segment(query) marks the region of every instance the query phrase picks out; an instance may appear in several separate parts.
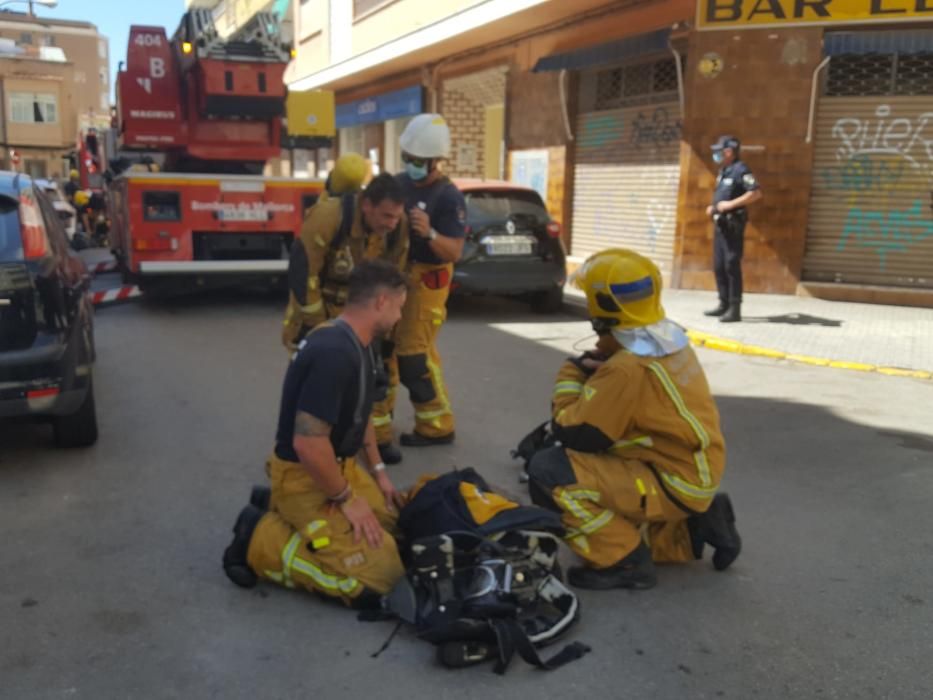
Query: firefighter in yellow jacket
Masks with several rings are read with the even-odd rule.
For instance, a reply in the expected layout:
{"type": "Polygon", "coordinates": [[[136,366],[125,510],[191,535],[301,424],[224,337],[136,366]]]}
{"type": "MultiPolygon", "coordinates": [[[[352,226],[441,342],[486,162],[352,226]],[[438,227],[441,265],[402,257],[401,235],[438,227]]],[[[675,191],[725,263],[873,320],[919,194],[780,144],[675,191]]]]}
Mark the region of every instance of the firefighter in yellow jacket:
{"type": "Polygon", "coordinates": [[[400,137],[401,155],[406,171],[398,177],[405,192],[411,232],[411,244],[409,256],[409,295],[396,334],[395,358],[390,361],[390,385],[388,399],[375,407],[373,418],[381,446],[391,439],[392,413],[398,381],[407,388],[415,413],[414,431],[402,435],[400,441],[403,446],[414,447],[448,444],[455,438],[454,419],[436,345],[438,333],[446,317],[446,306],[453,274],[453,264],[462,254],[465,235],[465,201],[459,190],[439,169],[439,162],[448,156],[450,148],[450,131],[444,119],[439,114],[420,114],[411,121],[400,137]]]}
{"type": "Polygon", "coordinates": [[[533,502],[559,511],[568,530],[567,541],[586,565],[569,570],[569,582],[584,589],[649,588],[656,584],[655,562],[681,562],[701,558],[705,543],[714,547],[713,564],[718,571],[727,568],[740,553],[741,545],[729,496],[717,492],[726,462],[718,412],[703,370],[681,327],[667,320],[660,302],[661,276],[653,262],[629,250],[611,249],[590,256],[573,278],[586,295],[592,323],[599,336],[596,350],[566,361],[554,385],[552,430],[560,445],[538,452],[529,463],[529,487],[533,502]]]}

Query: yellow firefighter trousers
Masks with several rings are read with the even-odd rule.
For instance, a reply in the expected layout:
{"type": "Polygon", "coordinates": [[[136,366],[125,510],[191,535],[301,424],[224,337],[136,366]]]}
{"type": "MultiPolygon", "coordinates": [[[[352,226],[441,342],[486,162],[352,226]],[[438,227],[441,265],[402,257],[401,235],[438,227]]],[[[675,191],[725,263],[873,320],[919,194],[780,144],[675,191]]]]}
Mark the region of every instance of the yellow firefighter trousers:
{"type": "Polygon", "coordinates": [[[654,562],[681,562],[694,560],[689,533],[686,522],[687,514],[665,496],[648,466],[641,461],[626,459],[606,453],[584,453],[566,450],[576,477],[576,484],[554,487],[552,497],[562,512],[562,522],[568,530],[567,542],[575,552],[595,568],[604,568],[615,564],[634,550],[643,539],[650,548],[654,562]]]}
{"type": "Polygon", "coordinates": [[[412,263],[409,273],[409,291],[400,321],[395,332],[396,343],[395,356],[389,360],[390,386],[388,398],[374,407],[373,416],[378,441],[382,444],[391,441],[391,424],[397,387],[399,382],[407,388],[415,411],[415,432],[427,437],[442,437],[455,431],[454,419],[442,373],[442,363],[436,347],[437,336],[446,318],[446,307],[453,271],[453,264],[437,265],[412,263]],[[448,282],[440,289],[431,289],[424,282],[425,275],[445,274],[448,282]]]}
{"type": "Polygon", "coordinates": [[[371,549],[364,539],[355,544],[351,526],[340,511],[329,504],[326,496],[300,464],[279,459],[273,454],[267,463],[272,492],[269,511],[258,523],[249,545],[248,564],[259,576],[293,588],[298,587],[336,597],[348,605],[366,589],[385,595],[405,573],[393,534],[397,517],[388,511],[382,494],[370,476],[352,459],[345,460],[343,472],[355,493],[368,501],[383,528],[383,540],[379,549],[371,549]]]}

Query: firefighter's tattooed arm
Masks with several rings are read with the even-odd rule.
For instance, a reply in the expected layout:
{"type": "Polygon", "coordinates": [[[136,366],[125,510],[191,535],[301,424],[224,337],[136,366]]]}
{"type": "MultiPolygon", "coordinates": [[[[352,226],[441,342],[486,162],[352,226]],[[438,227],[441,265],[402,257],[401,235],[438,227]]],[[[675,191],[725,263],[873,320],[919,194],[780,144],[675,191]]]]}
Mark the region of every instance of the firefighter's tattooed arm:
{"type": "Polygon", "coordinates": [[[309,437],[329,437],[331,433],[332,428],[330,424],[317,418],[306,412],[298,411],[296,414],[294,432],[296,436],[309,437]]]}

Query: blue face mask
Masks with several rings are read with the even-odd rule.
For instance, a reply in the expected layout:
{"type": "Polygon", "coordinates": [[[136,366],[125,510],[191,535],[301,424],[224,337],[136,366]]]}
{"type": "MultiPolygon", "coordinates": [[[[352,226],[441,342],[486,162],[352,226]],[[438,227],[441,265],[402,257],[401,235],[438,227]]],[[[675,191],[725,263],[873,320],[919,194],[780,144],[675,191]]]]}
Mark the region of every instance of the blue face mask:
{"type": "Polygon", "coordinates": [[[712,155],[713,161],[717,164],[721,164],[724,159],[724,155],[722,151],[715,151],[712,155]]]}
{"type": "Polygon", "coordinates": [[[427,164],[421,166],[417,166],[411,163],[405,162],[405,171],[412,180],[417,181],[425,179],[428,175],[428,169],[427,164]]]}

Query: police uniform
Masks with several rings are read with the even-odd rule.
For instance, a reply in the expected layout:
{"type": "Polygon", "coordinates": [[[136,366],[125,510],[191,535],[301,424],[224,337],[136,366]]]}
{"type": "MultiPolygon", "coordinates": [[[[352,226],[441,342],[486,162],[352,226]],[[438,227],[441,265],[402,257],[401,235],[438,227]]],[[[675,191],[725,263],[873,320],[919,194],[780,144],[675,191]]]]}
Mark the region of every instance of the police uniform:
{"type": "MultiPolygon", "coordinates": [[[[395,335],[395,357],[389,361],[390,385],[387,400],[376,407],[373,418],[380,444],[388,442],[391,437],[391,425],[396,389],[399,381],[408,389],[415,411],[415,433],[430,438],[450,437],[454,432],[454,419],[442,372],[441,360],[436,347],[437,335],[447,315],[446,305],[453,273],[453,263],[444,262],[431,251],[429,240],[412,233],[409,257],[409,292],[395,335]]],[[[465,237],[465,199],[449,178],[443,177],[426,187],[419,187],[406,173],[398,176],[405,192],[407,209],[420,208],[428,214],[431,226],[439,235],[457,239],[465,237]]]]}
{"type": "Polygon", "coordinates": [[[758,182],[746,164],[739,159],[722,168],[717,178],[713,201],[715,227],[714,236],[714,269],[719,297],[722,306],[741,303],[743,290],[741,263],[744,246],[744,231],[749,216],[745,207],[722,214],[715,214],[715,206],[720,202],[733,200],[759,188],[758,182]]]}
{"type": "Polygon", "coordinates": [[[250,540],[246,558],[250,568],[260,577],[294,588],[298,587],[338,598],[349,605],[366,592],[385,594],[405,572],[393,536],[397,517],[386,508],[385,498],[372,478],[354,459],[363,446],[365,430],[373,404],[375,367],[369,348],[361,349],[350,328],[338,320],[320,326],[307,336],[290,365],[284,383],[275,448],[266,465],[271,484],[269,510],[258,523],[250,540]],[[381,546],[373,550],[364,539],[354,543],[352,527],[341,511],[330,504],[327,496],[301,464],[293,447],[295,415],[300,410],[332,425],[330,440],[344,476],[356,495],[366,498],[384,531],[381,546]]]}
{"type": "Polygon", "coordinates": [[[288,275],[290,291],[282,335],[283,344],[290,351],[294,351],[295,345],[310,330],[324,321],[338,316],[346,302],[349,274],[361,260],[379,258],[388,260],[404,271],[407,261],[409,247],[408,216],[403,216],[396,230],[384,237],[367,232],[360,205],[361,194],[330,198],[319,202],[310,209],[303,223],[299,238],[291,252],[288,275]],[[353,218],[346,236],[340,236],[346,214],[353,218]]]}

